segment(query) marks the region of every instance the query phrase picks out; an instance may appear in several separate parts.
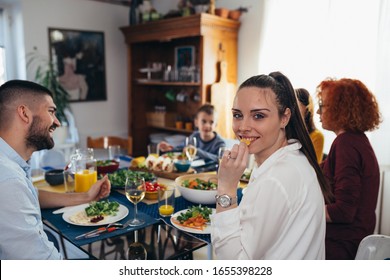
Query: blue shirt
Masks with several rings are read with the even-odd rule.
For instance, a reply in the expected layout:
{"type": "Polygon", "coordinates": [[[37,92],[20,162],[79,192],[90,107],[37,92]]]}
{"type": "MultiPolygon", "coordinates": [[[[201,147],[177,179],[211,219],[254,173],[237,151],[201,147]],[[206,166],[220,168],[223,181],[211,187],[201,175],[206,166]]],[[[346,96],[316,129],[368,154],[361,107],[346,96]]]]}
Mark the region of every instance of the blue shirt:
{"type": "Polygon", "coordinates": [[[14,259],[18,260],[23,259],[62,259],[62,256],[49,240],[43,229],[43,225],[42,221],[37,189],[34,187],[30,178],[30,165],[0,137],[0,226],[1,230],[0,239],[0,259],[14,259]]]}

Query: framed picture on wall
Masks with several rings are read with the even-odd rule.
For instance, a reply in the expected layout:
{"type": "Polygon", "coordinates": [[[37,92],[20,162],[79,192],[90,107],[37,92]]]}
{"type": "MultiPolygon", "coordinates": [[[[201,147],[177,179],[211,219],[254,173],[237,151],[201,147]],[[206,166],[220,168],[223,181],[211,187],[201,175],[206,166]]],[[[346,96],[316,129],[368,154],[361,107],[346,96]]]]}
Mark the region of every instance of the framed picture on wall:
{"type": "Polygon", "coordinates": [[[105,49],[104,32],[74,30],[55,28],[48,28],[49,41],[50,59],[58,69],[59,82],[69,94],[71,102],[107,100],[106,91],[105,49]]]}
{"type": "Polygon", "coordinates": [[[195,66],[195,47],[193,46],[177,46],[179,47],[175,47],[175,65],[176,69],[179,69],[183,67],[188,67],[195,66]]]}

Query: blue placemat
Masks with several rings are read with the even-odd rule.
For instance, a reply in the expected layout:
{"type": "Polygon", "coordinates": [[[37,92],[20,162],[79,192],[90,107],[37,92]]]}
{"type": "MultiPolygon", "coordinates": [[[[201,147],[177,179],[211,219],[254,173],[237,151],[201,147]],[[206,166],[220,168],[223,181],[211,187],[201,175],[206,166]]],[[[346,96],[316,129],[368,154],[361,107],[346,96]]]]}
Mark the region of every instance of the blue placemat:
{"type": "MultiPolygon", "coordinates": [[[[126,232],[136,230],[154,224],[158,222],[158,220],[142,210],[141,202],[138,206],[138,217],[146,222],[142,225],[137,227],[128,227],[124,229],[118,229],[112,232],[102,234],[96,237],[85,239],[76,240],[75,237],[84,233],[85,233],[102,226],[81,226],[73,225],[68,223],[62,218],[62,214],[55,214],[51,213],[56,209],[48,209],[42,210],[42,217],[48,221],[52,224],[61,232],[63,236],[70,240],[73,244],[80,246],[98,241],[107,238],[112,237],[126,233],[126,232]]],[[[134,206],[129,202],[125,196],[120,193],[116,191],[112,191],[110,195],[107,199],[111,201],[116,201],[128,208],[129,214],[118,222],[124,223],[130,219],[134,218],[134,206]]]]}

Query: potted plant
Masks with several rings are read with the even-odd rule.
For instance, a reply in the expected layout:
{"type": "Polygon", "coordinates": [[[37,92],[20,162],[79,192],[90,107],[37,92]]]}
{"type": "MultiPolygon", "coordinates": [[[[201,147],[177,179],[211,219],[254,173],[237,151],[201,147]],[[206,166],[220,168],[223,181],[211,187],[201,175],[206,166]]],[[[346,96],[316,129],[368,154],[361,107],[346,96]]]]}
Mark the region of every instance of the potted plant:
{"type": "Polygon", "coordinates": [[[34,81],[43,86],[47,88],[52,92],[53,96],[53,100],[57,108],[56,115],[61,124],[64,129],[58,128],[56,133],[58,137],[60,133],[66,133],[58,138],[63,138],[58,141],[60,142],[65,142],[67,135],[68,120],[66,114],[66,110],[71,111],[70,107],[69,96],[68,92],[63,88],[58,79],[59,74],[57,68],[54,63],[34,49],[34,51],[28,54],[27,69],[32,71],[34,76],[34,81]]]}

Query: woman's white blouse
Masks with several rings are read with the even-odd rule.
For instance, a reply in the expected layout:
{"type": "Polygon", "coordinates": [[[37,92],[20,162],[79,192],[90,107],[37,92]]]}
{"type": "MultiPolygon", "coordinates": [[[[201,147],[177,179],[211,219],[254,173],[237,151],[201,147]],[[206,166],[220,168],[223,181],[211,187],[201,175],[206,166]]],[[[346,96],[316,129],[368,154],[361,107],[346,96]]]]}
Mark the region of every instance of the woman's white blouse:
{"type": "Polygon", "coordinates": [[[325,259],[325,231],[326,227],[324,199],[314,170],[300,149],[301,145],[297,140],[290,140],[289,145],[278,150],[260,166],[254,168],[244,196],[237,208],[216,214],[211,217],[212,227],[211,240],[218,259],[325,259]]]}

